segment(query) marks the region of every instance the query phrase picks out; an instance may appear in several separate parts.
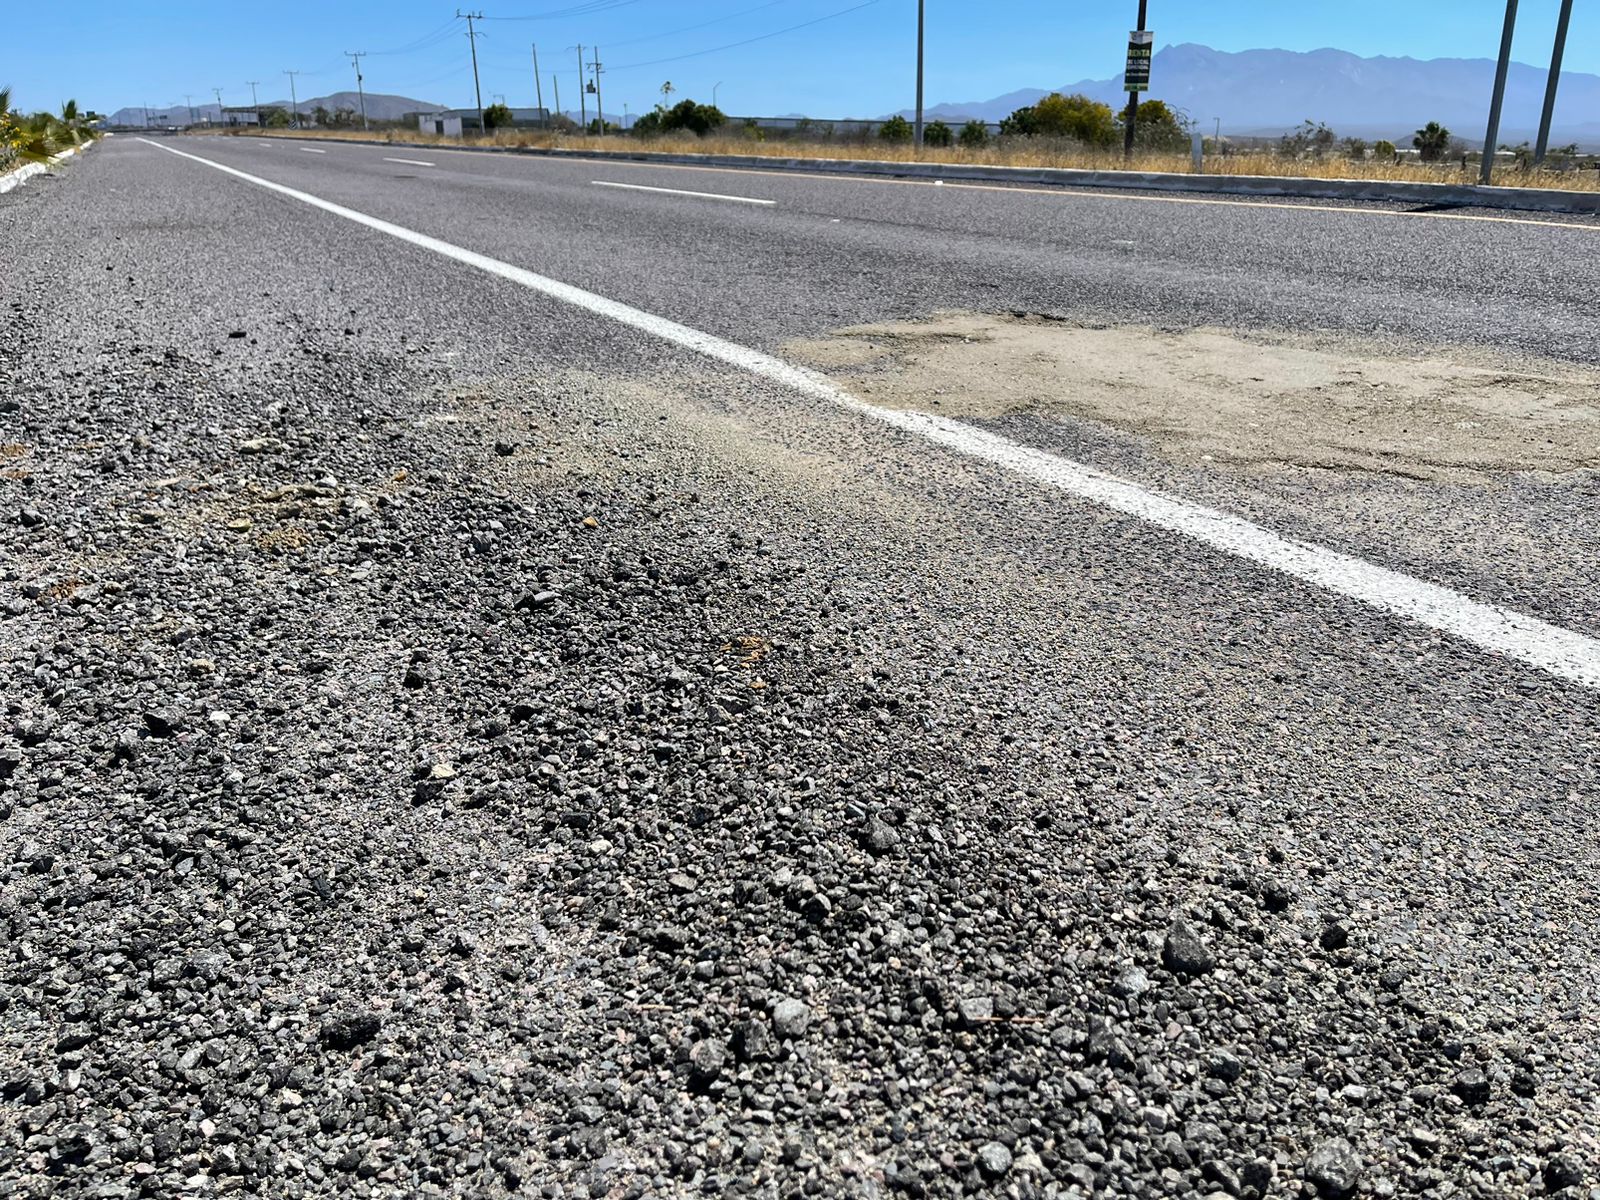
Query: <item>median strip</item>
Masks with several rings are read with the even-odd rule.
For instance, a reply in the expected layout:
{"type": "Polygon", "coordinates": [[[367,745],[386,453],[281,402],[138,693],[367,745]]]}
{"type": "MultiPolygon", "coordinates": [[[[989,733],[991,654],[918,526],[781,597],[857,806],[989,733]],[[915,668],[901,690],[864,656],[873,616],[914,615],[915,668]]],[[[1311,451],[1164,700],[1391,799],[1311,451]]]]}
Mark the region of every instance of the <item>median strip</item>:
{"type": "Polygon", "coordinates": [[[591,181],[592,185],[596,186],[627,190],[668,194],[762,206],[775,206],[777,202],[773,200],[660,187],[605,181],[591,181]]]}
{"type": "Polygon", "coordinates": [[[1016,474],[1323,589],[1461,639],[1479,647],[1589,688],[1600,688],[1600,640],[1398,573],[1322,546],[1286,538],[1242,518],[1203,506],[948,418],[922,413],[883,409],[857,399],[820,374],[633,307],[194,154],[141,138],[143,143],[212,168],[242,180],[775,382],[799,393],[912,434],[966,456],[998,465],[1016,474]]]}

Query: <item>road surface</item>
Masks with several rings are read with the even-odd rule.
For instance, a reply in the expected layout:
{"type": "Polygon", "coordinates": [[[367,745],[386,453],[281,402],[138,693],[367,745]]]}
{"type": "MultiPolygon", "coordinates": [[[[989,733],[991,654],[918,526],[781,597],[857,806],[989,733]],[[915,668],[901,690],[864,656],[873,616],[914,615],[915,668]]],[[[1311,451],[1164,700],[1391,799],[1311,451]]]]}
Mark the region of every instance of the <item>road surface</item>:
{"type": "Polygon", "coordinates": [[[74,1195],[987,1195],[1586,1194],[1597,1181],[1596,731],[1600,708],[1594,448],[1598,226],[1580,220],[979,187],[531,159],[321,141],[120,138],[0,201],[0,496],[4,999],[0,1001],[0,1195],[74,1195]],[[952,311],[1139,332],[1221,329],[1253,343],[1302,338],[1566,373],[1550,452],[1573,469],[1392,472],[1172,453],[1159,437],[1053,410],[918,416],[792,364],[801,343],[952,311]]]}

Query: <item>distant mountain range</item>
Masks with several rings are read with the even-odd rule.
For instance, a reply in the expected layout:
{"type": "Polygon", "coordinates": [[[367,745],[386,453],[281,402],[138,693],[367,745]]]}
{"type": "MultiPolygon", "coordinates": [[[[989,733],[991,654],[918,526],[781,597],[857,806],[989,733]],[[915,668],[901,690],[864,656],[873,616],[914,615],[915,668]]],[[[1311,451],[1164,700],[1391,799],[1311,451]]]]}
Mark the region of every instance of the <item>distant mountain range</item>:
{"type": "MultiPolygon", "coordinates": [[[[368,118],[375,120],[398,120],[407,113],[440,109],[445,106],[402,96],[368,92],[364,98],[368,118]]],[[[148,109],[150,122],[157,125],[187,125],[194,121],[219,121],[219,106],[214,103],[209,105],[175,106],[148,109]]],[[[301,113],[309,115],[320,105],[331,112],[344,108],[360,113],[360,97],[356,91],[342,91],[323,96],[298,99],[298,108],[301,113]]],[[[143,125],[146,111],[142,106],[130,106],[118,110],[107,118],[110,125],[143,125]]],[[[289,111],[292,102],[286,97],[260,103],[262,108],[279,107],[289,111]]],[[[233,101],[229,107],[244,105],[249,101],[233,101]]]]}
{"type": "MultiPolygon", "coordinates": [[[[1224,135],[1276,135],[1308,119],[1325,122],[1342,135],[1389,138],[1406,145],[1413,130],[1437,119],[1469,145],[1481,145],[1496,64],[1490,59],[1365,58],[1333,48],[1302,52],[1268,49],[1227,52],[1189,43],[1163,47],[1153,58],[1149,97],[1162,99],[1185,111],[1202,129],[1211,130],[1219,117],[1224,135]]],[[[930,118],[997,121],[1053,91],[1084,94],[1119,107],[1127,101],[1121,74],[1110,79],[1074,81],[1052,89],[1026,88],[984,101],[939,104],[928,110],[930,118]]],[[[1565,70],[1560,86],[1552,141],[1600,146],[1600,76],[1565,70]]],[[[1543,100],[1547,69],[1513,62],[1509,73],[1500,140],[1513,143],[1535,137],[1543,100]]]]}

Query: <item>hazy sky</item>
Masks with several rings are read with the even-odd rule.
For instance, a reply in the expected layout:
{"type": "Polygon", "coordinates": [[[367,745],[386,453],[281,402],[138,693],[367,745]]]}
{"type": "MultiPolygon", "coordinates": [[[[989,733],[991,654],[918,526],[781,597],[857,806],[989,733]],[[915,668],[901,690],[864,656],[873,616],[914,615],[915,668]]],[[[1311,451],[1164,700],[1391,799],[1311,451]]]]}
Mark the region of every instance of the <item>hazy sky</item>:
{"type": "MultiPolygon", "coordinates": [[[[335,5],[76,0],[72,3],[10,5],[0,55],[0,85],[11,82],[19,108],[54,107],[69,96],[100,112],[142,103],[155,107],[212,101],[215,86],[229,105],[250,102],[249,80],[258,80],[261,101],[289,96],[284,69],[297,68],[300,98],[355,88],[345,51],[365,51],[366,88],[452,106],[472,104],[472,76],[464,21],[453,20],[456,6],[434,0],[353,0],[335,5]]],[[[479,61],[485,103],[502,94],[514,106],[534,103],[529,43],[537,42],[548,104],[551,73],[560,72],[563,105],[576,108],[576,43],[601,46],[607,111],[648,109],[670,78],[680,98],[709,99],[717,82],[720,107],[735,115],[873,116],[911,104],[914,86],[915,0],[485,0],[479,61]]],[[[927,0],[927,102],[985,99],[1024,86],[1044,87],[1118,74],[1135,0],[927,0]]],[[[1365,55],[1492,58],[1497,52],[1504,0],[1150,0],[1150,20],[1158,45],[1189,41],[1224,49],[1337,47],[1365,55]]],[[[1547,64],[1559,0],[1522,0],[1515,57],[1524,63],[1547,64]]],[[[1569,70],[1600,72],[1600,3],[1577,4],[1565,62],[1569,70]]]]}

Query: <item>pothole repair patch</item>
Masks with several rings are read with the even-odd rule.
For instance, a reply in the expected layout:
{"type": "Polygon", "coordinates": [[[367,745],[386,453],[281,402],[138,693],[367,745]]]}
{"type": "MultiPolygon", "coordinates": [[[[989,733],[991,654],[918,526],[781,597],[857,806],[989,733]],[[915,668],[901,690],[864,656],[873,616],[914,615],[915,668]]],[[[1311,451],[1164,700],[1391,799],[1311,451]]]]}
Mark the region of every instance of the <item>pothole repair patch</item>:
{"type": "Polygon", "coordinates": [[[788,358],[828,373],[870,403],[961,417],[990,418],[1022,413],[1083,419],[1146,439],[1173,462],[1209,460],[1252,467],[1278,464],[1390,473],[1426,479],[1525,471],[1560,473],[1600,467],[1600,370],[1552,360],[1497,360],[1485,351],[1464,348],[1413,353],[1331,336],[1095,325],[1028,315],[948,312],[920,321],[851,327],[784,347],[788,358]]]}

